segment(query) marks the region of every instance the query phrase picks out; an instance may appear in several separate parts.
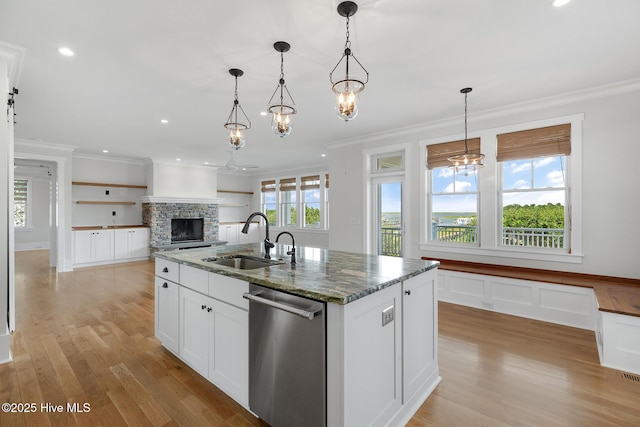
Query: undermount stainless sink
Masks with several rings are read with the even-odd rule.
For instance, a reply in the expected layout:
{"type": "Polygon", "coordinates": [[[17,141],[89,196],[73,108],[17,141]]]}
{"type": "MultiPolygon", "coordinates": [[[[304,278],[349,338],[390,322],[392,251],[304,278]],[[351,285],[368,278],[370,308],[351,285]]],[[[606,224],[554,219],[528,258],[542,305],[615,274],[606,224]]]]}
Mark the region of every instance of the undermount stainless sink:
{"type": "Polygon", "coordinates": [[[202,259],[202,261],[218,265],[226,266],[238,269],[247,270],[268,267],[274,265],[282,264],[284,262],[277,260],[273,260],[244,255],[230,255],[228,256],[214,257],[202,259]]]}

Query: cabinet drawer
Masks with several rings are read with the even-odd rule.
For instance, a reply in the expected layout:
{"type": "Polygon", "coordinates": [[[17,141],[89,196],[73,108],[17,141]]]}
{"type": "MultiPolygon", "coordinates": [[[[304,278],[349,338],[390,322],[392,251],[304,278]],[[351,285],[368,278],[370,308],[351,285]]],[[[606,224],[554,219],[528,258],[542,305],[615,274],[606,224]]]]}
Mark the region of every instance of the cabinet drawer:
{"type": "Polygon", "coordinates": [[[192,267],[180,263],[180,284],[191,289],[206,295],[208,291],[208,272],[204,270],[192,267]]]}
{"type": "Polygon", "coordinates": [[[249,291],[249,283],[245,281],[230,277],[213,273],[209,273],[209,285],[208,292],[210,296],[248,311],[250,302],[242,297],[244,293],[249,291]]]}
{"type": "Polygon", "coordinates": [[[177,263],[159,258],[155,258],[155,275],[174,282],[179,283],[179,267],[177,263]]]}

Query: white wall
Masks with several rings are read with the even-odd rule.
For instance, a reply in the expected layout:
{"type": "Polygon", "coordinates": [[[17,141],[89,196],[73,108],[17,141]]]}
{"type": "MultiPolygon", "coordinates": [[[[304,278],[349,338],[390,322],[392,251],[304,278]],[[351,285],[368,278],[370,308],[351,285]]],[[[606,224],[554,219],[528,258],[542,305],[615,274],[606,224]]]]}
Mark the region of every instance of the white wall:
{"type": "Polygon", "coordinates": [[[252,181],[251,177],[247,175],[233,174],[218,172],[217,177],[217,196],[224,200],[219,206],[219,223],[230,222],[244,222],[252,212],[252,201],[256,194],[256,190],[252,186],[252,181]],[[220,190],[225,190],[249,192],[254,192],[253,195],[220,192],[220,190]]]}
{"type": "MultiPolygon", "coordinates": [[[[561,116],[584,113],[583,132],[583,259],[581,264],[573,264],[432,252],[419,251],[420,233],[420,185],[413,185],[409,200],[409,221],[415,231],[406,237],[407,256],[415,258],[425,256],[537,268],[634,278],[640,278],[640,237],[635,218],[640,210],[640,193],[637,189],[637,169],[633,166],[622,166],[622,160],[640,158],[640,121],[637,117],[640,103],[640,90],[637,85],[606,96],[602,93],[589,96],[578,93],[572,102],[569,98],[549,100],[537,107],[517,106],[508,113],[501,111],[478,120],[469,114],[469,132],[561,116]]],[[[447,122],[415,129],[398,137],[392,132],[330,147],[331,177],[330,248],[363,252],[364,229],[357,219],[365,213],[362,162],[362,150],[411,141],[411,150],[407,156],[408,161],[414,162],[413,173],[407,178],[418,184],[420,168],[424,168],[425,160],[419,156],[419,141],[449,135],[461,135],[462,118],[460,123],[447,122]]]]}
{"type": "Polygon", "coordinates": [[[151,196],[198,198],[217,198],[217,169],[204,166],[200,167],[191,167],[173,164],[154,162],[146,164],[146,176],[148,188],[147,194],[151,196]]]}
{"type": "MultiPolygon", "coordinates": [[[[0,211],[0,363],[10,360],[10,338],[7,320],[9,309],[8,305],[9,273],[9,237],[8,233],[9,227],[8,203],[9,191],[9,168],[13,159],[10,158],[10,145],[12,142],[8,140],[8,131],[7,122],[4,117],[0,121],[0,178],[0,211]]],[[[8,91],[8,65],[4,58],[0,56],[0,97],[3,101],[7,99],[8,91]]]]}
{"type": "MultiPolygon", "coordinates": [[[[141,204],[139,198],[146,194],[146,190],[126,188],[85,186],[74,185],[72,189],[72,226],[79,226],[140,225],[142,221],[141,204]],[[98,205],[76,204],[78,200],[105,201],[135,201],[136,205],[98,205]],[[105,191],[109,191],[108,196],[105,191]]],[[[145,163],[122,159],[108,158],[99,158],[74,154],[73,163],[72,181],[113,184],[146,185],[145,163]]]]}

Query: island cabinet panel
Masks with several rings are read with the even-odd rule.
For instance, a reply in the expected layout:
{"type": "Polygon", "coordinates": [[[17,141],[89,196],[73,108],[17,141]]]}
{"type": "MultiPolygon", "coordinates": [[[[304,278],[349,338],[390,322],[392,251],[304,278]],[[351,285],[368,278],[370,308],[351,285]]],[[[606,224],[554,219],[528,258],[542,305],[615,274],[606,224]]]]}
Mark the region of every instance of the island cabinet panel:
{"type": "Polygon", "coordinates": [[[155,275],[171,281],[179,284],[179,263],[159,258],[155,258],[155,275]]]}
{"type": "MultiPolygon", "coordinates": [[[[328,425],[343,426],[384,426],[401,408],[401,319],[401,290],[398,284],[343,306],[342,329],[344,351],[339,353],[344,354],[343,365],[340,369],[344,376],[341,387],[344,391],[342,415],[332,421],[332,406],[328,407],[328,425]]],[[[328,340],[328,376],[332,375],[331,353],[333,349],[328,340]]],[[[329,377],[328,396],[332,400],[332,385],[329,377]]]]}
{"type": "Polygon", "coordinates": [[[212,330],[213,318],[210,314],[212,310],[213,299],[185,287],[181,287],[179,293],[179,356],[203,376],[208,376],[209,356],[209,345],[210,331],[212,330]]]}
{"type": "Polygon", "coordinates": [[[156,276],[155,281],[155,335],[162,343],[166,348],[177,354],[179,350],[178,336],[179,318],[179,285],[171,281],[156,276]]]}
{"type": "Polygon", "coordinates": [[[209,276],[207,271],[189,266],[181,264],[179,267],[180,280],[180,284],[203,294],[207,294],[209,286],[208,284],[209,276]]]}
{"type": "Polygon", "coordinates": [[[402,299],[403,308],[402,313],[403,353],[403,404],[409,402],[421,388],[425,384],[433,380],[433,374],[438,372],[437,343],[437,287],[434,274],[423,274],[405,280],[402,285],[403,292],[402,299]]]}

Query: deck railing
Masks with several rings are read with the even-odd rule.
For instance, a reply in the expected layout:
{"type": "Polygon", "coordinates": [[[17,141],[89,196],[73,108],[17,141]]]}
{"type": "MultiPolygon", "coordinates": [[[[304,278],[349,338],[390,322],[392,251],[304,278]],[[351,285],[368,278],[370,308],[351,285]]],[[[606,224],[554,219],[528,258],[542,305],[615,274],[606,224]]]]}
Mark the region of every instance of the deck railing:
{"type": "MultiPolygon", "coordinates": [[[[501,244],[505,246],[531,247],[560,248],[564,248],[564,229],[510,227],[504,227],[501,240],[501,244]]],[[[477,230],[476,226],[457,225],[445,225],[434,223],[432,225],[432,240],[461,243],[477,243],[477,230]]]]}
{"type": "Polygon", "coordinates": [[[380,254],[383,255],[398,256],[402,256],[401,249],[402,248],[401,241],[402,236],[401,233],[401,229],[397,227],[382,227],[380,230],[380,254]]]}

